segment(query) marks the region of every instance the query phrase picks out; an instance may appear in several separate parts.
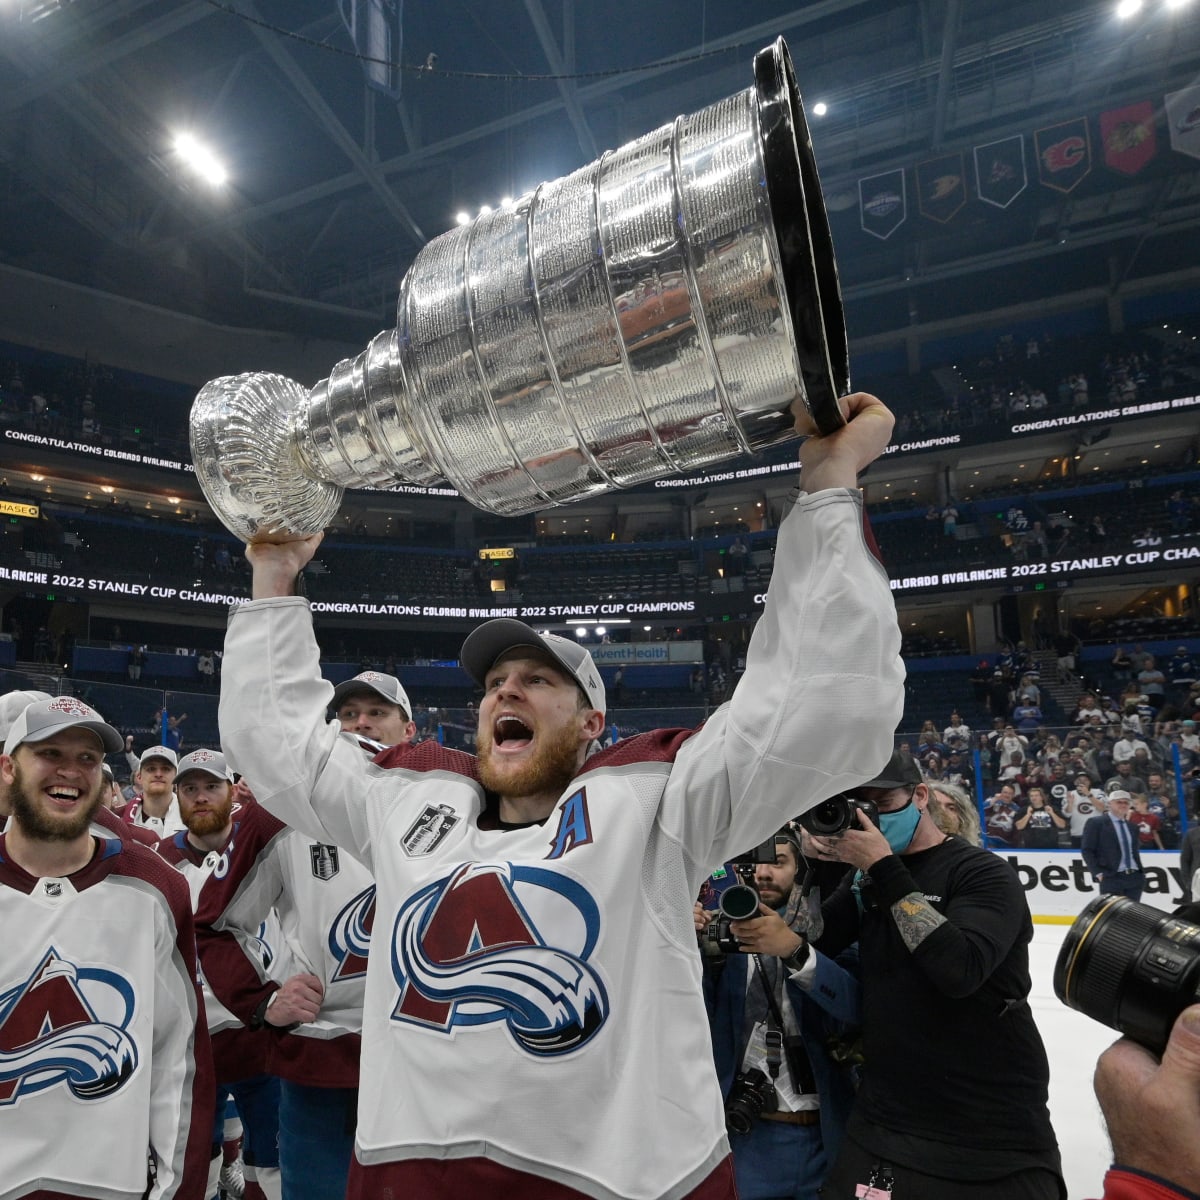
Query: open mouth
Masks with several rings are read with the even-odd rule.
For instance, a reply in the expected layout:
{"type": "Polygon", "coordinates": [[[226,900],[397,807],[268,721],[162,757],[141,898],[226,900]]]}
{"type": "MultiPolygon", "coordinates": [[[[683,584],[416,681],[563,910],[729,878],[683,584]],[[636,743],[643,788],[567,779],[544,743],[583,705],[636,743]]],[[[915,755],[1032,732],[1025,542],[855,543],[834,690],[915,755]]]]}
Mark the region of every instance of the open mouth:
{"type": "Polygon", "coordinates": [[[533,739],[533,731],[522,721],[514,715],[506,714],[497,718],[493,727],[493,740],[495,747],[505,753],[515,753],[529,746],[533,739]]]}
{"type": "Polygon", "coordinates": [[[80,797],[81,793],[80,789],[64,787],[47,788],[47,794],[54,803],[61,807],[73,807],[80,797]]]}

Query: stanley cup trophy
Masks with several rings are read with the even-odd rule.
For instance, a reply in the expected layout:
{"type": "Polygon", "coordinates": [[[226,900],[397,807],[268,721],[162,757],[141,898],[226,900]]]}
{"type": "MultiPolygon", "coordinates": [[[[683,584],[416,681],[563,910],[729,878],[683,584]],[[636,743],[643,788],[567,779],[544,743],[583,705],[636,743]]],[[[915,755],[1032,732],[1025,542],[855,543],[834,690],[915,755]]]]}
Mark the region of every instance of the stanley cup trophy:
{"type": "Polygon", "coordinates": [[[310,391],[281,375],[249,374],[212,380],[198,394],[191,413],[191,448],[201,489],[227,528],[245,541],[282,541],[314,534],[331,524],[345,488],[385,489],[447,481],[475,506],[503,516],[521,514],[719,463],[793,438],[797,401],[806,407],[823,433],[843,423],[837,399],[849,391],[847,341],[835,260],[807,125],[786,46],[781,38],[755,56],[753,87],[640,138],[504,208],[446,233],[422,248],[400,285],[395,329],[380,333],[356,359],[342,361],[310,391]]]}

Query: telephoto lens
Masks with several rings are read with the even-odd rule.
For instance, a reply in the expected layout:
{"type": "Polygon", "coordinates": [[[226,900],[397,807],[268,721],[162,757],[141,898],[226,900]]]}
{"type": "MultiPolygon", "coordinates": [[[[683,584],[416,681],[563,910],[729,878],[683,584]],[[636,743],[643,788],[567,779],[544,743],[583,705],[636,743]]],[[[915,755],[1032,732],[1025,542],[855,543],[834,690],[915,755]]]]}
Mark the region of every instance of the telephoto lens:
{"type": "Polygon", "coordinates": [[[1200,997],[1200,926],[1123,897],[1101,896],[1091,901],[1075,920],[1061,948],[1054,971],[1054,990],[1063,1003],[1118,1031],[1161,1056],[1177,1016],[1200,997]]]}
{"type": "Polygon", "coordinates": [[[871,801],[859,799],[839,793],[805,811],[795,820],[809,833],[816,836],[835,836],[850,828],[860,828],[856,813],[864,811],[873,824],[879,825],[878,807],[871,801]]]}

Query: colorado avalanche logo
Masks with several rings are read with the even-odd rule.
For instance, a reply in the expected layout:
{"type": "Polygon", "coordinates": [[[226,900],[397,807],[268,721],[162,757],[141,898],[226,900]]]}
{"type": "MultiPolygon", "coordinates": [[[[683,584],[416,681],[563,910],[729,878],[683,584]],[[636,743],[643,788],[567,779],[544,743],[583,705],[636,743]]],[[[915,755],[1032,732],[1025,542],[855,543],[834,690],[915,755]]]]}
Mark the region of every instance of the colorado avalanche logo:
{"type": "Polygon", "coordinates": [[[101,1100],[123,1087],[133,1075],[139,1062],[138,1050],[127,1029],[134,1010],[133,990],[126,979],[108,970],[75,966],[51,947],[27,980],[0,994],[0,1107],[17,1103],[22,1098],[63,1084],[78,1100],[101,1100]]]}
{"type": "Polygon", "coordinates": [[[345,905],[335,918],[328,937],[328,947],[338,966],[331,978],[331,982],[365,976],[375,913],[376,887],[371,885],[345,905]]]}
{"type": "Polygon", "coordinates": [[[476,1026],[503,1020],[518,1047],[539,1058],[569,1053],[582,1047],[598,1033],[608,1017],[609,1003],[603,982],[588,963],[600,933],[599,908],[583,886],[558,873],[533,866],[467,863],[417,893],[399,910],[392,939],[391,962],[401,994],[391,1019],[451,1033],[456,1026],[476,1026]]]}

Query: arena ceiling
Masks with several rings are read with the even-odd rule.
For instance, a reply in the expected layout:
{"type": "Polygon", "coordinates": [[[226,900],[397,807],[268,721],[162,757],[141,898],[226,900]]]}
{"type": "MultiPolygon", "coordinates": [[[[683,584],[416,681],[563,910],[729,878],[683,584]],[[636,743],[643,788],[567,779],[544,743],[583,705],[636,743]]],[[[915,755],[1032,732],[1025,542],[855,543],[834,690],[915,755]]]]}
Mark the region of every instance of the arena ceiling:
{"type": "Polygon", "coordinates": [[[231,324],[358,341],[389,324],[399,281],[418,249],[456,219],[570,171],[666,121],[750,86],[752,54],[780,33],[788,39],[807,104],[825,101],[828,115],[811,119],[855,343],[868,348],[915,326],[928,330],[997,308],[1036,313],[1106,295],[1194,286],[1200,276],[1193,253],[1200,221],[1200,160],[1171,150],[1162,111],[1164,94],[1192,84],[1200,71],[1200,26],[1193,8],[1149,0],[1137,18],[1118,21],[1109,0],[813,0],[806,2],[666,0],[0,0],[0,57],[7,83],[0,101],[0,262],[231,324]],[[1098,114],[1149,99],[1158,115],[1157,155],[1134,175],[1111,170],[1095,143],[1091,171],[1069,194],[1038,185],[1034,132],[1084,115],[1097,142],[1098,114]],[[914,190],[918,163],[963,153],[967,203],[945,222],[923,216],[910,190],[907,222],[884,240],[861,229],[858,180],[902,167],[914,190]],[[1021,134],[1030,186],[1007,207],[981,204],[974,194],[973,147],[1021,134]],[[228,165],[230,181],[216,189],[187,177],[171,147],[181,129],[205,139],[228,165]],[[390,47],[347,31],[380,12],[392,38],[390,47]],[[367,84],[368,59],[392,60],[395,70],[375,63],[392,93],[367,84]]]}

